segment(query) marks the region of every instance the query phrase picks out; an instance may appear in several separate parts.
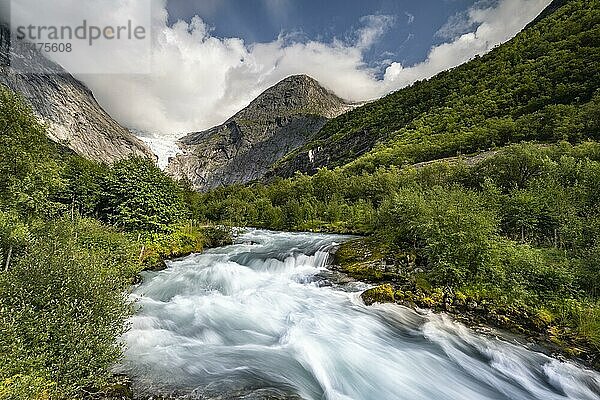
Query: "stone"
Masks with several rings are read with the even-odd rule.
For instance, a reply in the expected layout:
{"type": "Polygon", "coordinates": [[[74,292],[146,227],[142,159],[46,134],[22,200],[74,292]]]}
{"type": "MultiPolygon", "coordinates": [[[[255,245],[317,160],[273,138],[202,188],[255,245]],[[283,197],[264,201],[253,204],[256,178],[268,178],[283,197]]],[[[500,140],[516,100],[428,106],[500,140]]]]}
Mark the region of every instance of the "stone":
{"type": "Polygon", "coordinates": [[[389,284],[385,284],[366,290],[361,294],[361,298],[366,305],[369,306],[375,303],[390,303],[395,301],[394,288],[389,284]]]}

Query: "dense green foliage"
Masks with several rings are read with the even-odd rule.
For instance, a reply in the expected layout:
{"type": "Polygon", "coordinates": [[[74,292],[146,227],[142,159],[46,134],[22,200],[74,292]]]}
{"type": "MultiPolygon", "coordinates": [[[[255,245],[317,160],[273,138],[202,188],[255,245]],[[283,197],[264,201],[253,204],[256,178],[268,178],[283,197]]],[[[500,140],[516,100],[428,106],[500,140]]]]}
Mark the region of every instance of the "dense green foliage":
{"type": "Polygon", "coordinates": [[[2,88],[0,92],[0,106],[2,107],[0,115],[0,125],[2,129],[0,137],[0,200],[3,204],[10,205],[11,209],[23,216],[29,213],[38,214],[46,214],[50,211],[45,200],[62,184],[57,161],[59,153],[58,147],[46,138],[44,127],[39,124],[23,102],[17,100],[13,94],[2,88]]]}
{"type": "Polygon", "coordinates": [[[547,15],[511,40],[488,53],[456,68],[441,73],[429,80],[419,82],[332,120],[317,134],[314,142],[289,155],[276,166],[275,170],[289,173],[290,169],[284,167],[297,157],[300,152],[321,148],[326,154],[319,166],[336,167],[351,162],[356,171],[366,170],[373,171],[378,165],[400,165],[469,153],[524,140],[552,141],[561,140],[578,141],[584,135],[598,140],[599,98],[590,103],[600,84],[600,0],[570,0],[554,13],[547,15]],[[597,129],[589,129],[592,124],[597,129]]]}
{"type": "Polygon", "coordinates": [[[183,201],[183,190],[178,184],[164,174],[161,170],[146,159],[136,158],[116,163],[105,176],[101,184],[104,195],[100,202],[103,213],[111,223],[122,226],[128,229],[142,229],[156,231],[164,231],[172,224],[182,219],[185,213],[185,207],[183,201]]]}
{"type": "Polygon", "coordinates": [[[58,192],[55,199],[83,215],[94,216],[115,226],[129,230],[142,230],[160,232],[168,230],[170,226],[187,216],[187,207],[184,201],[185,190],[146,158],[133,158],[120,161],[109,167],[76,157],[70,157],[62,176],[66,179],[66,187],[58,192]]]}
{"type": "MultiPolygon", "coordinates": [[[[147,160],[136,158],[118,162],[111,167],[82,159],[46,138],[45,127],[37,122],[31,111],[17,95],[0,86],[0,125],[3,129],[0,139],[0,399],[79,398],[102,387],[110,377],[110,369],[122,356],[118,339],[126,327],[125,322],[132,310],[125,293],[138,272],[145,267],[155,267],[165,257],[198,251],[208,244],[206,230],[184,223],[189,207],[185,202],[186,191],[147,160]]],[[[223,232],[215,230],[208,235],[226,239],[223,232]]]]}
{"type": "MultiPolygon", "coordinates": [[[[58,395],[76,397],[84,389],[91,390],[110,376],[108,368],[120,358],[120,348],[115,341],[123,331],[125,319],[131,312],[124,296],[128,278],[134,273],[135,243],[123,235],[110,230],[90,220],[67,220],[41,224],[32,231],[27,251],[23,256],[15,258],[8,270],[0,274],[1,333],[0,338],[0,354],[3,361],[0,367],[0,377],[14,380],[14,376],[21,376],[16,380],[38,378],[43,385],[52,384],[53,398],[58,395]]],[[[35,397],[37,388],[31,388],[30,396],[35,397]]]]}

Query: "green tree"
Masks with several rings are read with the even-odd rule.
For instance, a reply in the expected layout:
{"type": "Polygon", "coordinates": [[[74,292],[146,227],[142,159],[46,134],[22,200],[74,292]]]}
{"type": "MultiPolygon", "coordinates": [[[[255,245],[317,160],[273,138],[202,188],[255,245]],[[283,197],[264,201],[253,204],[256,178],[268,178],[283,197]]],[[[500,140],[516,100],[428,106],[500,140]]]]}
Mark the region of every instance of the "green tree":
{"type": "Polygon", "coordinates": [[[155,165],[148,159],[138,157],[116,162],[105,176],[102,183],[103,195],[101,205],[103,216],[109,222],[116,226],[131,230],[139,230],[162,231],[168,230],[170,225],[182,219],[187,214],[183,199],[183,191],[177,183],[167,176],[155,165]]]}
{"type": "Polygon", "coordinates": [[[26,216],[36,214],[51,214],[59,204],[49,202],[49,196],[62,186],[63,182],[60,178],[57,160],[58,149],[46,136],[44,126],[39,123],[30,108],[22,99],[4,86],[0,84],[0,204],[4,209],[11,208],[26,216]]]}

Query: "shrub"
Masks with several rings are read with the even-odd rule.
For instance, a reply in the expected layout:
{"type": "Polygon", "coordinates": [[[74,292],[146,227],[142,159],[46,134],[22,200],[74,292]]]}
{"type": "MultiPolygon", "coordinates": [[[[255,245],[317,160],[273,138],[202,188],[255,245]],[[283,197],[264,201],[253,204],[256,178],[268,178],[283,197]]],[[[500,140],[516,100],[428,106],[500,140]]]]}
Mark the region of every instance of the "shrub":
{"type": "Polygon", "coordinates": [[[86,220],[71,222],[63,220],[43,226],[45,234],[38,233],[29,246],[27,253],[15,261],[6,272],[0,274],[0,354],[3,360],[0,370],[0,379],[4,381],[4,390],[22,390],[24,384],[22,379],[6,382],[16,376],[28,376],[35,374],[31,381],[43,389],[47,382],[56,382],[63,396],[71,398],[80,394],[82,389],[97,387],[109,376],[109,369],[121,357],[121,349],[117,340],[125,328],[125,321],[131,310],[125,298],[126,276],[130,274],[125,270],[128,263],[133,257],[125,239],[119,235],[102,229],[97,223],[86,220]],[[92,243],[105,243],[95,247],[92,243]]]}

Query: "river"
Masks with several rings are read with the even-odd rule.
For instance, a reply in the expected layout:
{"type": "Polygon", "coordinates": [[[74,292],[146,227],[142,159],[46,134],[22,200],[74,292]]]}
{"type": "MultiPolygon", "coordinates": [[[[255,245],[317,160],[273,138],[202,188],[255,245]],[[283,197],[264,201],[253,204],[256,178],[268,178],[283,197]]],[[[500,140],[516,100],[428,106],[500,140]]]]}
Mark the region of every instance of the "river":
{"type": "Polygon", "coordinates": [[[126,354],[120,370],[133,378],[136,391],[141,394],[172,393],[190,394],[201,399],[340,399],[365,400],[423,399],[434,400],[504,399],[509,400],[600,399],[600,374],[551,358],[510,341],[476,333],[445,315],[429,313],[420,314],[405,307],[389,304],[366,307],[358,296],[368,285],[349,281],[327,269],[328,250],[348,237],[332,235],[285,233],[251,230],[238,237],[236,244],[170,262],[164,271],[147,273],[142,284],[132,293],[140,308],[131,321],[131,329],[125,334],[126,354]]]}

